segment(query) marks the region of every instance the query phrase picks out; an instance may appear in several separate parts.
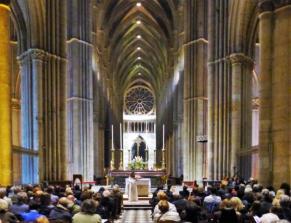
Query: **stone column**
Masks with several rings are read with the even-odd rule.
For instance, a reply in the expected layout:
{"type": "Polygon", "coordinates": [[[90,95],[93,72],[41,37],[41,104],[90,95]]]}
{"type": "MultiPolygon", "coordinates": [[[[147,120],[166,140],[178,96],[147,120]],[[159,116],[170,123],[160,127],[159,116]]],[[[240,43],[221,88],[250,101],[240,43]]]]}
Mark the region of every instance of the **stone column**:
{"type": "Polygon", "coordinates": [[[273,144],[272,148],[273,158],[273,184],[278,188],[282,182],[288,182],[290,185],[291,179],[291,124],[291,50],[291,28],[290,24],[291,18],[291,0],[287,1],[274,1],[275,8],[274,12],[273,35],[273,43],[272,84],[272,130],[273,144]]]}
{"type": "Polygon", "coordinates": [[[184,180],[202,180],[203,168],[203,151],[204,145],[196,141],[197,136],[206,134],[206,127],[205,122],[206,118],[206,110],[205,103],[207,103],[207,87],[206,83],[207,79],[207,46],[208,42],[205,38],[207,29],[205,25],[207,16],[204,12],[207,6],[206,1],[194,0],[187,0],[185,3],[185,20],[184,24],[185,29],[184,58],[184,104],[184,129],[185,133],[184,142],[184,180]]]}
{"type": "MultiPolygon", "coordinates": [[[[231,167],[234,170],[238,170],[238,156],[240,151],[245,149],[249,149],[251,144],[251,128],[247,123],[251,121],[251,82],[252,69],[253,65],[253,60],[242,53],[235,53],[230,55],[230,58],[232,66],[231,95],[232,95],[231,102],[231,167]],[[244,129],[249,129],[245,132],[244,129]],[[248,136],[245,135],[248,134],[248,136]]],[[[233,173],[234,176],[237,173],[233,173]]]]}
{"type": "Polygon", "coordinates": [[[0,154],[1,159],[0,166],[0,185],[6,186],[11,184],[11,145],[12,141],[11,136],[11,108],[10,85],[10,44],[9,33],[10,21],[9,23],[10,16],[10,12],[9,1],[1,0],[0,3],[0,59],[0,65],[1,69],[0,76],[0,103],[1,101],[0,112],[1,116],[0,117],[0,154]]]}
{"type": "MultiPolygon", "coordinates": [[[[46,54],[45,51],[38,49],[30,49],[18,57],[20,63],[21,75],[21,87],[22,91],[21,98],[21,117],[22,123],[21,125],[22,147],[27,150],[40,151],[39,158],[39,165],[41,170],[42,162],[42,148],[44,144],[43,137],[43,77],[44,79],[43,65],[46,54]]],[[[34,162],[32,156],[23,156],[23,171],[27,172],[23,176],[23,183],[37,183],[39,180],[38,175],[35,170],[32,166],[34,162]]],[[[41,174],[40,179],[43,179],[42,171],[40,171],[41,174]]]]}
{"type": "Polygon", "coordinates": [[[71,179],[73,174],[82,174],[84,181],[92,181],[94,174],[94,162],[93,139],[93,94],[92,59],[92,22],[91,13],[92,7],[90,0],[74,0],[69,2],[69,9],[70,13],[69,18],[68,36],[69,38],[67,42],[69,65],[68,63],[67,94],[67,105],[68,139],[68,154],[70,154],[69,163],[70,161],[70,170],[67,175],[71,179]]]}
{"type": "Polygon", "coordinates": [[[263,2],[260,6],[261,9],[259,27],[260,51],[260,68],[259,91],[259,99],[260,103],[259,116],[259,126],[260,130],[259,135],[259,156],[260,160],[259,165],[259,182],[265,185],[271,183],[272,179],[272,165],[271,161],[272,153],[271,151],[272,147],[272,142],[271,138],[272,130],[272,62],[273,54],[272,49],[273,33],[273,5],[271,0],[263,2]]]}

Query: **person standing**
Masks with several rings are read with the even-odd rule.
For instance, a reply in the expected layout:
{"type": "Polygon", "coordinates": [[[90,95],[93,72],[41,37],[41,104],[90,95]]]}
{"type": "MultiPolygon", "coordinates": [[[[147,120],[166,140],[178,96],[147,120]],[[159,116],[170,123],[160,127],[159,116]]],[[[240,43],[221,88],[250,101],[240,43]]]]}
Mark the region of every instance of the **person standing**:
{"type": "Polygon", "coordinates": [[[138,200],[137,183],[137,179],[135,177],[135,173],[133,172],[132,171],[128,179],[128,200],[131,202],[136,201],[138,200]]]}

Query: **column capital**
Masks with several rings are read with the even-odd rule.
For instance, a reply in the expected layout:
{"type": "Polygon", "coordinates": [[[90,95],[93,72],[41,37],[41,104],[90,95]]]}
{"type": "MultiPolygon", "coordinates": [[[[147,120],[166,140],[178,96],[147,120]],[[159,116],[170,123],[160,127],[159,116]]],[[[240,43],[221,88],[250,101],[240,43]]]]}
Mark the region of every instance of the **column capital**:
{"type": "Polygon", "coordinates": [[[18,61],[22,64],[22,63],[27,60],[26,59],[30,57],[31,59],[36,60],[44,61],[46,56],[47,55],[45,51],[40,49],[29,49],[23,53],[19,56],[17,57],[18,61]]]}
{"type": "Polygon", "coordinates": [[[240,53],[234,53],[229,56],[229,60],[230,59],[232,65],[240,63],[238,64],[247,64],[252,66],[254,63],[253,59],[248,56],[244,55],[246,54],[240,53]]]}
{"type": "Polygon", "coordinates": [[[260,14],[261,13],[271,11],[275,10],[274,9],[274,7],[273,0],[260,0],[258,4],[260,14]]]}

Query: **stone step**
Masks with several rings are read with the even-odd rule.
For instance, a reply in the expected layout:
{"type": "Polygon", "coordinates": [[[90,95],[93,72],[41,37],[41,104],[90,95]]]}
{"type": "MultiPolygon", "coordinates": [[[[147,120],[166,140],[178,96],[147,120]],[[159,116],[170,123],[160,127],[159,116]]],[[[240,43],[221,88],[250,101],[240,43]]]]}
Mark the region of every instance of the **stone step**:
{"type": "Polygon", "coordinates": [[[134,202],[124,201],[123,204],[124,207],[122,208],[125,210],[151,210],[152,208],[148,200],[141,200],[134,202]]]}

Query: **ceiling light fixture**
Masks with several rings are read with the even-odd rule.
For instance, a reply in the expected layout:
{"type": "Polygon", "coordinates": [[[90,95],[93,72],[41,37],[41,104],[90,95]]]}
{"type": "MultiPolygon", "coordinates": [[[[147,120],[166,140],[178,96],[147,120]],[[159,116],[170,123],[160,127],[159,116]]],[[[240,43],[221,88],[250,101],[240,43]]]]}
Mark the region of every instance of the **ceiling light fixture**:
{"type": "Polygon", "coordinates": [[[141,76],[141,73],[138,73],[139,76],[141,76]]]}
{"type": "Polygon", "coordinates": [[[140,39],[141,39],[141,35],[137,35],[137,38],[140,39]]]}
{"type": "Polygon", "coordinates": [[[141,48],[139,47],[137,47],[137,50],[141,50],[141,48]]]}
{"type": "Polygon", "coordinates": [[[140,22],[142,21],[138,20],[136,22],[138,25],[142,23],[140,22]]]}
{"type": "Polygon", "coordinates": [[[142,6],[141,5],[140,1],[139,3],[138,1],[136,5],[138,6],[136,7],[138,7],[142,6]]]}
{"type": "Polygon", "coordinates": [[[142,59],[140,58],[142,57],[137,57],[138,60],[142,59]]]}

